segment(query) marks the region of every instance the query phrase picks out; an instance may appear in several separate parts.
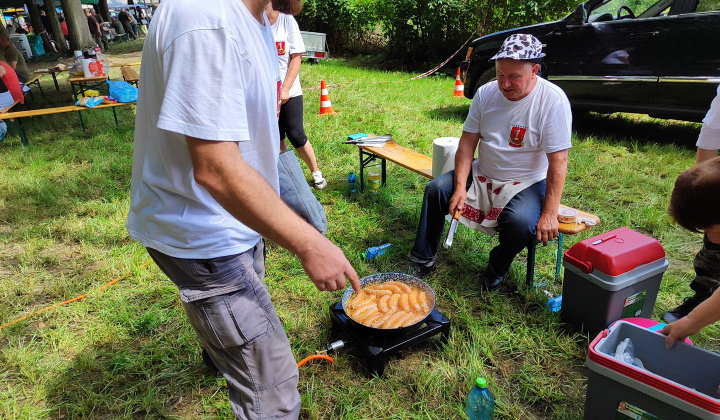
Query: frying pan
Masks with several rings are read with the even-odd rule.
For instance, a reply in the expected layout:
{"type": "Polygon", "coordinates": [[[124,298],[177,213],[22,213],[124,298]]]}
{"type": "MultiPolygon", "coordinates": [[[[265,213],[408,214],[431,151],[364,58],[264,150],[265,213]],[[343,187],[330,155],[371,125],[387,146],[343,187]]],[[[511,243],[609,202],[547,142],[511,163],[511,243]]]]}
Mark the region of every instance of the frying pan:
{"type": "MultiPolygon", "coordinates": [[[[433,310],[435,305],[435,295],[433,290],[428,284],[417,278],[404,273],[380,273],[360,279],[361,288],[374,283],[383,283],[389,281],[396,281],[404,283],[419,289],[421,291],[425,292],[429,302],[430,310],[427,315],[433,310]]],[[[367,326],[356,321],[348,315],[348,318],[353,325],[368,332],[378,334],[398,334],[411,331],[420,328],[427,317],[426,316],[414,324],[396,328],[378,328],[367,326]]],[[[353,287],[348,287],[343,294],[342,303],[342,307],[347,316],[347,305],[354,292],[353,287]]]]}

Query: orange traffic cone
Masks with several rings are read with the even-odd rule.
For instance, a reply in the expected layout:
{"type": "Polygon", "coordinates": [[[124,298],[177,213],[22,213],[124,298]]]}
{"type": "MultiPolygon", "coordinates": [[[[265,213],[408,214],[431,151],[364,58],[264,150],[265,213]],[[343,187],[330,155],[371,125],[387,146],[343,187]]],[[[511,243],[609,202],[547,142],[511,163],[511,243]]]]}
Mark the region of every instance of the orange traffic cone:
{"type": "Polygon", "coordinates": [[[320,116],[325,115],[335,115],[338,113],[333,110],[328,91],[324,79],[321,83],[321,88],[320,109],[319,114],[320,116]]]}
{"type": "Polygon", "coordinates": [[[461,80],[460,79],[460,68],[458,68],[455,83],[454,96],[457,97],[464,97],[464,86],[461,80]]]}

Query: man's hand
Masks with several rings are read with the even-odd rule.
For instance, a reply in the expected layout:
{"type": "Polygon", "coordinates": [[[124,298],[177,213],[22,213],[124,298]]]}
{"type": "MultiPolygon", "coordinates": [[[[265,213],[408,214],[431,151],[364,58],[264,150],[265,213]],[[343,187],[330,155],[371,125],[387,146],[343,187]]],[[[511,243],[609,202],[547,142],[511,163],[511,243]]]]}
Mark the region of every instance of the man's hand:
{"type": "Polygon", "coordinates": [[[559,222],[556,216],[554,217],[546,213],[542,213],[538,222],[536,230],[536,238],[539,243],[542,242],[544,246],[547,246],[548,242],[552,241],[558,236],[559,222]]]}
{"type": "Polygon", "coordinates": [[[449,207],[449,213],[454,214],[456,210],[463,210],[464,206],[467,199],[467,191],[463,188],[456,188],[450,200],[449,207]]]}
{"type": "Polygon", "coordinates": [[[684,317],[667,325],[659,332],[666,335],[665,348],[671,348],[676,341],[684,341],[689,336],[698,333],[699,329],[694,328],[688,317],[684,317]]]}
{"type": "Polygon", "coordinates": [[[359,292],[360,288],[360,283],[357,274],[346,258],[341,250],[326,238],[321,236],[322,240],[319,240],[299,256],[301,260],[304,270],[310,279],[320,291],[334,291],[346,288],[346,278],[349,280],[354,290],[359,292]]]}

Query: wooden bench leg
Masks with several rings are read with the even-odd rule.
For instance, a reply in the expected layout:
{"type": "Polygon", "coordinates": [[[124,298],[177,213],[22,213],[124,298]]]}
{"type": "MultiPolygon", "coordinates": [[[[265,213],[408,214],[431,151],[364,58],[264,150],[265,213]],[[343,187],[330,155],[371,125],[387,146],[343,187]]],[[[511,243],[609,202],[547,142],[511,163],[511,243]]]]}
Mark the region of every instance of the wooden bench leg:
{"type": "Polygon", "coordinates": [[[563,243],[564,237],[563,233],[559,233],[558,236],[558,244],[556,264],[555,281],[559,281],[559,275],[560,273],[563,256],[563,243]]]}
{"type": "Polygon", "coordinates": [[[364,172],[365,168],[369,166],[369,164],[377,159],[379,159],[381,163],[381,183],[383,187],[386,186],[386,159],[369,152],[368,152],[361,148],[357,148],[359,149],[360,162],[360,192],[364,192],[364,183],[365,185],[364,172]]]}
{"type": "Polygon", "coordinates": [[[85,131],[85,127],[84,122],[81,111],[77,111],[81,124],[83,131],[85,131]]]}
{"type": "Polygon", "coordinates": [[[9,122],[10,122],[10,126],[16,131],[21,140],[22,146],[26,147],[29,145],[23,126],[21,118],[16,121],[15,119],[10,119],[9,122]]]}
{"type": "Polygon", "coordinates": [[[534,238],[531,243],[528,247],[526,274],[526,285],[528,289],[534,288],[534,280],[535,262],[537,242],[534,238]]]}

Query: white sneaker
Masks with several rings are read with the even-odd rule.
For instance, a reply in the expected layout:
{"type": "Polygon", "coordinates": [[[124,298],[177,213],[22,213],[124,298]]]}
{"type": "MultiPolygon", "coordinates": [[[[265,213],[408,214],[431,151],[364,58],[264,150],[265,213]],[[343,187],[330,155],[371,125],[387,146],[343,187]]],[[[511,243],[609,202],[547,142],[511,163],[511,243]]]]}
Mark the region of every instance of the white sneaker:
{"type": "Polygon", "coordinates": [[[326,187],[327,186],[327,182],[323,176],[321,171],[316,171],[311,173],[314,181],[314,187],[318,189],[322,189],[326,187]]]}

